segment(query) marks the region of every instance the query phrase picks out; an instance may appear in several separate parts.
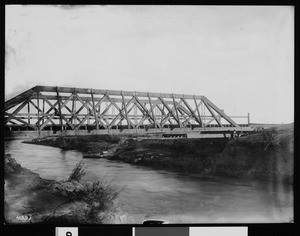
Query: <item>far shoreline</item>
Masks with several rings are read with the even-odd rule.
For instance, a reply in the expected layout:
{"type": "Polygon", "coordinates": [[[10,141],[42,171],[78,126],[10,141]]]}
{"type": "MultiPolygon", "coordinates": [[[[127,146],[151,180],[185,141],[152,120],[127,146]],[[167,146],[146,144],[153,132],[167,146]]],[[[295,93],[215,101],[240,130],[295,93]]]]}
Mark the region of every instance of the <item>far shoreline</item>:
{"type": "Polygon", "coordinates": [[[136,165],[147,166],[156,169],[163,169],[183,173],[191,173],[205,178],[215,176],[242,179],[255,179],[293,184],[293,164],[294,152],[293,148],[294,136],[294,129],[293,124],[285,125],[272,126],[269,128],[262,128],[253,134],[235,139],[162,139],[135,137],[127,137],[112,135],[94,135],[78,136],[48,137],[24,140],[23,142],[33,144],[51,146],[60,148],[64,150],[76,150],[83,153],[98,154],[104,151],[111,154],[105,158],[111,160],[116,160],[136,165]]]}

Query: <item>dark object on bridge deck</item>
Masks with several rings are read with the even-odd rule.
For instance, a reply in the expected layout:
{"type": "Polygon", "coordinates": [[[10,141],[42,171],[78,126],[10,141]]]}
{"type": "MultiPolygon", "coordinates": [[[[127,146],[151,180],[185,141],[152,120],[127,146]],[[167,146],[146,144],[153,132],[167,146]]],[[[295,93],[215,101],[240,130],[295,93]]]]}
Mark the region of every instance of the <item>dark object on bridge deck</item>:
{"type": "Polygon", "coordinates": [[[170,222],[163,220],[156,219],[153,219],[149,220],[145,220],[143,223],[143,225],[155,225],[166,224],[170,224],[170,222]]]}
{"type": "Polygon", "coordinates": [[[187,138],[187,134],[179,134],[173,133],[175,134],[163,134],[162,136],[165,138],[187,138]]]}

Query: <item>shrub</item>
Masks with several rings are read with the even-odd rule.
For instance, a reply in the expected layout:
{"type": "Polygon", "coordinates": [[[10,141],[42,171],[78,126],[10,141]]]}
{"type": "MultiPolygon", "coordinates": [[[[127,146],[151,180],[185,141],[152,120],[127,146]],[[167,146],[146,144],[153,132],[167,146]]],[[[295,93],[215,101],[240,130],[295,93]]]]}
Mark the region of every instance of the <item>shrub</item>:
{"type": "Polygon", "coordinates": [[[79,182],[85,174],[85,167],[84,169],[83,165],[81,160],[79,163],[78,162],[70,175],[68,179],[68,181],[75,181],[79,182]]]}
{"type": "Polygon", "coordinates": [[[117,197],[119,194],[111,185],[109,182],[102,180],[104,181],[99,181],[95,183],[88,183],[84,184],[84,187],[82,191],[78,193],[77,198],[83,200],[86,204],[87,202],[87,209],[85,213],[90,220],[93,221],[97,220],[98,216],[99,213],[107,210],[112,206],[114,201],[117,197]]]}
{"type": "Polygon", "coordinates": [[[273,150],[277,151],[278,147],[280,147],[280,146],[276,141],[277,131],[274,129],[268,129],[270,130],[265,130],[261,131],[261,132],[263,139],[264,145],[265,143],[264,151],[269,150],[273,150]]]}
{"type": "Polygon", "coordinates": [[[110,182],[106,180],[102,180],[97,182],[87,182],[81,183],[79,182],[85,174],[85,171],[81,161],[75,166],[75,167],[67,181],[55,186],[56,192],[63,196],[67,196],[68,201],[62,204],[74,203],[78,201],[85,203],[86,207],[80,209],[72,212],[66,215],[56,214],[56,210],[54,211],[53,216],[45,220],[49,223],[56,222],[76,222],[81,221],[81,223],[100,223],[105,219],[105,215],[99,216],[99,214],[111,209],[114,204],[114,200],[119,196],[119,192],[114,189],[110,182]]]}

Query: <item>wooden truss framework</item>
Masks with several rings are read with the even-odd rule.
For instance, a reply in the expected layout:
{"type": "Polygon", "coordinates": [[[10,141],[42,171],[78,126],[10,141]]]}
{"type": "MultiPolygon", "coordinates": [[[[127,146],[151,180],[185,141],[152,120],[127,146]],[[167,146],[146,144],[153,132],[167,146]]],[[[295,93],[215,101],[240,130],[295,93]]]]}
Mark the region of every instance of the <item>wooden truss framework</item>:
{"type": "Polygon", "coordinates": [[[224,123],[232,127],[240,127],[234,121],[208,99],[204,96],[139,92],[107,90],[42,86],[36,86],[13,98],[5,102],[5,122],[6,126],[23,126],[35,130],[43,130],[48,127],[54,126],[58,126],[62,129],[78,130],[87,125],[92,126],[96,129],[137,129],[145,127],[149,127],[161,129],[167,126],[185,127],[189,126],[204,127],[208,124],[213,123],[222,128],[224,123]]]}

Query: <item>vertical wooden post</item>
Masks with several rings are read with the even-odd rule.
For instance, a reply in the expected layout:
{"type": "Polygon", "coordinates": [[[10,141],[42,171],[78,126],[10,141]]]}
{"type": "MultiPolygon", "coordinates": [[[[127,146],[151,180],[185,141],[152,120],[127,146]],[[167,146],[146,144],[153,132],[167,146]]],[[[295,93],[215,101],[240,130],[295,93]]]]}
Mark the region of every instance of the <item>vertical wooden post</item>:
{"type": "Polygon", "coordinates": [[[201,122],[200,127],[202,127],[203,126],[202,121],[198,107],[197,100],[196,102],[195,94],[193,97],[195,104],[197,112],[199,119],[201,122]]]}
{"type": "Polygon", "coordinates": [[[206,121],[205,108],[205,104],[203,100],[203,106],[204,120],[204,131],[206,127],[206,121]]]}
{"type": "Polygon", "coordinates": [[[61,114],[61,106],[59,94],[58,89],[58,87],[56,87],[57,98],[58,102],[59,110],[60,122],[61,130],[63,130],[63,124],[61,114]]]}
{"type": "Polygon", "coordinates": [[[74,111],[74,107],[75,101],[74,102],[75,99],[73,95],[72,102],[72,107],[71,120],[70,118],[71,124],[75,125],[74,124],[74,113],[75,115],[74,111]]]}
{"type": "Polygon", "coordinates": [[[96,128],[98,131],[99,127],[98,117],[97,113],[94,100],[93,89],[91,89],[92,102],[93,106],[94,116],[96,124],[96,128]]]}
{"type": "Polygon", "coordinates": [[[30,102],[28,102],[28,124],[30,124],[30,102]]]}
{"type": "Polygon", "coordinates": [[[37,92],[37,100],[38,114],[38,132],[40,136],[40,111],[39,107],[40,109],[39,102],[39,92],[37,92]]]}
{"type": "Polygon", "coordinates": [[[124,109],[125,113],[125,118],[127,122],[128,128],[129,130],[130,128],[130,126],[128,114],[126,106],[124,97],[123,92],[124,91],[121,91],[122,101],[122,105],[124,109]]]}
{"type": "Polygon", "coordinates": [[[75,117],[76,113],[76,100],[75,95],[78,95],[76,94],[76,90],[74,87],[73,96],[72,111],[73,118],[72,121],[74,122],[72,122],[74,126],[73,125],[74,129],[75,130],[76,130],[77,118],[75,117]]]}
{"type": "Polygon", "coordinates": [[[250,113],[248,113],[248,127],[250,124],[250,113]]]}
{"type": "Polygon", "coordinates": [[[155,115],[153,109],[152,102],[148,91],[147,96],[148,94],[148,98],[150,105],[151,111],[154,121],[155,129],[157,132],[157,127],[155,115]]]}
{"type": "Polygon", "coordinates": [[[173,103],[176,115],[180,128],[181,128],[182,125],[181,124],[179,117],[178,112],[175,101],[174,94],[172,94],[173,103]]]}
{"type": "Polygon", "coordinates": [[[137,106],[134,106],[134,124],[136,127],[138,122],[137,121],[137,106]]]}
{"type": "Polygon", "coordinates": [[[166,116],[165,117],[166,114],[164,110],[165,110],[165,107],[163,103],[162,105],[162,109],[161,114],[162,112],[161,126],[161,130],[163,130],[164,126],[163,128],[164,124],[163,126],[163,121],[166,116]]]}
{"type": "Polygon", "coordinates": [[[43,110],[43,115],[42,124],[44,124],[45,112],[45,101],[43,98],[43,108],[42,112],[43,110]]]}

